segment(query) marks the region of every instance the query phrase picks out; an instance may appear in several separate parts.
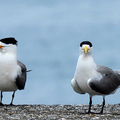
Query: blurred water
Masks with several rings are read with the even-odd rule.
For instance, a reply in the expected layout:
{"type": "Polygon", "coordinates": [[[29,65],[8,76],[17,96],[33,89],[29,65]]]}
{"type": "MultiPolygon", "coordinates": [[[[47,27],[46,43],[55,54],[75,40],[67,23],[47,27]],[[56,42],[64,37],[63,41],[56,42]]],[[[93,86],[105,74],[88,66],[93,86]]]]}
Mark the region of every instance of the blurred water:
{"type": "MultiPolygon", "coordinates": [[[[90,0],[45,0],[28,0],[24,1],[24,0],[19,1],[13,0],[9,1],[7,0],[5,1],[1,1],[0,6],[0,38],[11,36],[15,37],[19,41],[18,50],[18,59],[22,61],[26,65],[28,69],[32,69],[32,72],[28,73],[28,76],[25,91],[17,91],[14,101],[14,104],[88,104],[88,95],[80,95],[76,93],[72,90],[71,83],[71,79],[73,78],[76,65],[79,53],[79,43],[84,40],[88,40],[92,42],[94,48],[93,55],[95,60],[97,64],[105,65],[113,69],[120,69],[120,55],[119,57],[120,49],[120,33],[120,0],[111,1],[113,0],[96,0],[98,1],[90,0]]],[[[106,103],[112,104],[120,102],[120,89],[115,94],[110,96],[106,97],[106,103]]],[[[10,93],[4,93],[3,103],[9,103],[11,98],[10,93]]],[[[95,104],[99,104],[103,101],[101,97],[94,97],[93,102],[95,104]]]]}

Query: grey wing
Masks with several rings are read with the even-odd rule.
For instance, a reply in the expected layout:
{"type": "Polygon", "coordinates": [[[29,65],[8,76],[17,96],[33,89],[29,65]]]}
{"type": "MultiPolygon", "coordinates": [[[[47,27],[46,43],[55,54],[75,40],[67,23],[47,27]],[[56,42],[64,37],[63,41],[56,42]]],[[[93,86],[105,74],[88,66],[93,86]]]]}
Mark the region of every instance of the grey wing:
{"type": "Polygon", "coordinates": [[[116,72],[109,68],[104,66],[98,66],[97,68],[97,72],[99,72],[102,76],[103,77],[99,80],[93,79],[90,80],[88,84],[91,89],[95,91],[100,93],[101,94],[106,94],[104,95],[111,94],[113,92],[119,87],[120,83],[120,75],[116,72]]]}
{"type": "Polygon", "coordinates": [[[24,64],[18,60],[17,63],[21,68],[21,74],[17,76],[16,81],[16,85],[19,90],[20,90],[24,89],[26,81],[26,68],[24,64]]]}

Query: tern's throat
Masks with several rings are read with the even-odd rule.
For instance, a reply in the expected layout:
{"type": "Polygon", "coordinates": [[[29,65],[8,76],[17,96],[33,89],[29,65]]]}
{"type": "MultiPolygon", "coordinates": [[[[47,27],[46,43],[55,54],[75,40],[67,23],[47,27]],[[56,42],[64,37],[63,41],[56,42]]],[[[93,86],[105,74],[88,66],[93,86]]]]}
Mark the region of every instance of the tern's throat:
{"type": "Polygon", "coordinates": [[[76,72],[80,74],[84,74],[85,76],[93,74],[92,71],[93,73],[96,69],[96,65],[94,61],[92,56],[91,55],[87,56],[85,55],[81,55],[83,56],[79,56],[79,57],[77,65],[76,72]]]}

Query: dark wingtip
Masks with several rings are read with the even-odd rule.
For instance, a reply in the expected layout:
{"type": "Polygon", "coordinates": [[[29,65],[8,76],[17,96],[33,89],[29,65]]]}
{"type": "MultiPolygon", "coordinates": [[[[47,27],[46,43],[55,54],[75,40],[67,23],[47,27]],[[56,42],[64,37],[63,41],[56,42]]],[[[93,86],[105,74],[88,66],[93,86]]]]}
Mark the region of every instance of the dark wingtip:
{"type": "Polygon", "coordinates": [[[33,70],[28,70],[25,72],[31,72],[33,70]]]}

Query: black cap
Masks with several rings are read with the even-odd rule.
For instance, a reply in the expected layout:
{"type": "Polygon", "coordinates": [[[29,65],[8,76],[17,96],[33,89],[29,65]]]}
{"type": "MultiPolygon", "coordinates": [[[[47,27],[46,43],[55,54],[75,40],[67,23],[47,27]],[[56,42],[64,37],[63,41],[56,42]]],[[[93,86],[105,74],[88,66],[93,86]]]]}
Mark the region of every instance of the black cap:
{"type": "Polygon", "coordinates": [[[6,44],[10,44],[17,45],[17,40],[16,42],[15,38],[11,37],[6,38],[0,39],[0,41],[6,44]]]}
{"type": "Polygon", "coordinates": [[[92,43],[88,41],[84,41],[80,43],[80,47],[82,47],[82,45],[86,44],[90,46],[91,47],[92,47],[92,43]]]}

